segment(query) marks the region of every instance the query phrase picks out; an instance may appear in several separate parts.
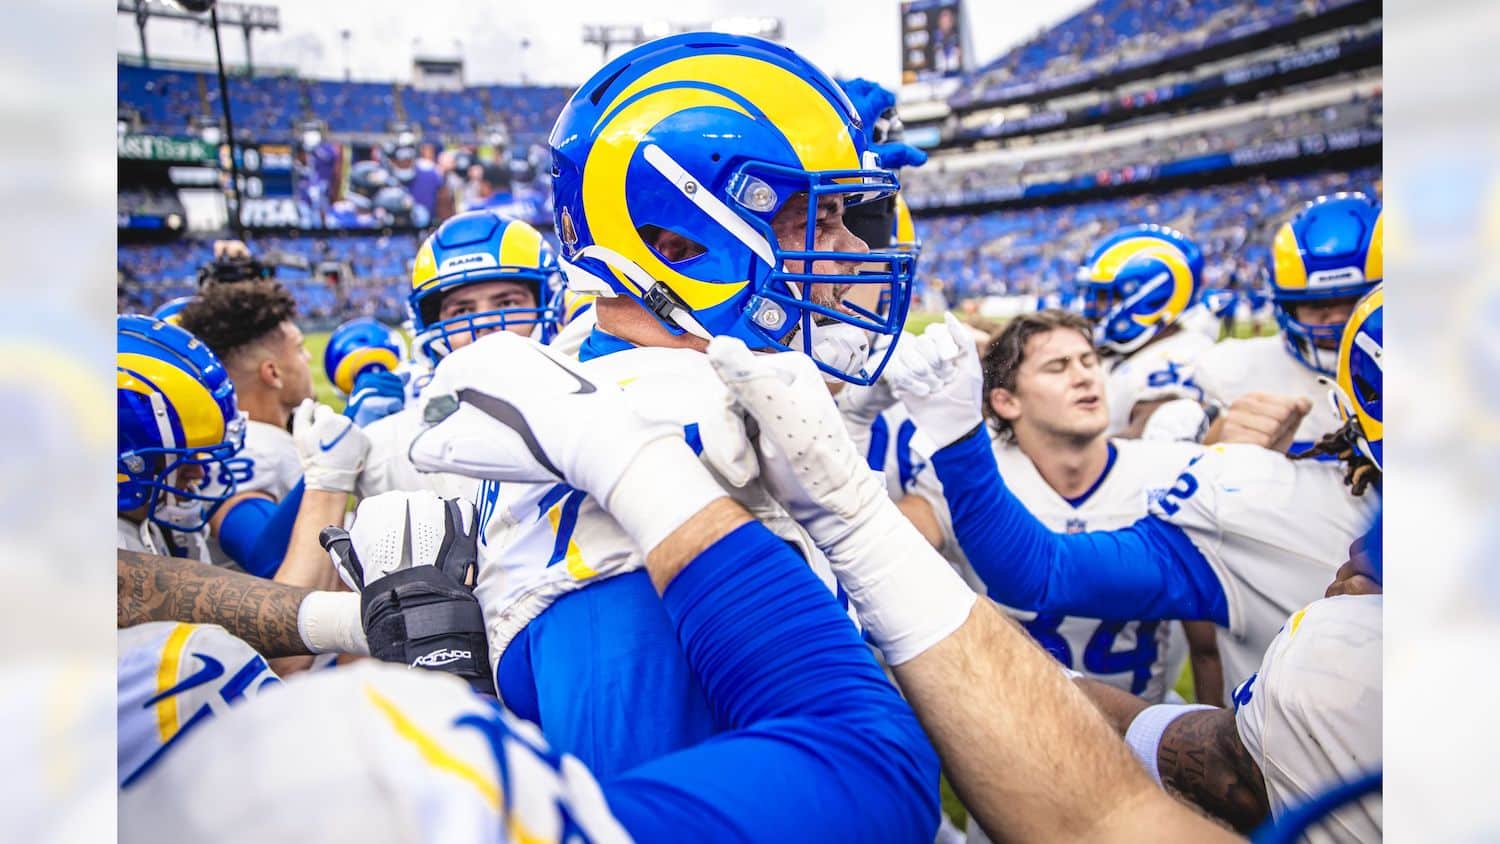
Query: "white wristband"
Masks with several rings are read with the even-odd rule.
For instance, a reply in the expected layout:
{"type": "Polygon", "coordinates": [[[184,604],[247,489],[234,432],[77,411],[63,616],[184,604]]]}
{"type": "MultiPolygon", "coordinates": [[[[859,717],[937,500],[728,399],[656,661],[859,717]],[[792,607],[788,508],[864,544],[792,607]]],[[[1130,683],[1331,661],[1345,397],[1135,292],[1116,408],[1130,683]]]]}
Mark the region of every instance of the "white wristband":
{"type": "Polygon", "coordinates": [[[1125,737],[1127,743],[1156,783],[1162,784],[1158,766],[1158,747],[1167,728],[1175,719],[1194,711],[1217,708],[1212,706],[1197,704],[1184,705],[1170,704],[1157,704],[1148,707],[1137,715],[1128,727],[1125,737]]]}
{"type": "Polygon", "coordinates": [[[298,631],[303,641],[314,654],[331,653],[346,653],[361,656],[369,656],[369,649],[362,626],[359,594],[354,592],[314,591],[305,597],[298,609],[298,631]]]}
{"type": "Polygon", "coordinates": [[[643,555],[648,554],[674,531],[714,500],[728,495],[683,440],[675,437],[664,437],[648,443],[630,463],[609,493],[605,508],[634,540],[643,555]]]}
{"type": "Polygon", "coordinates": [[[883,493],[875,513],[833,546],[824,549],[861,622],[890,665],[896,666],[912,659],[948,637],[966,622],[978,596],[883,493]]]}

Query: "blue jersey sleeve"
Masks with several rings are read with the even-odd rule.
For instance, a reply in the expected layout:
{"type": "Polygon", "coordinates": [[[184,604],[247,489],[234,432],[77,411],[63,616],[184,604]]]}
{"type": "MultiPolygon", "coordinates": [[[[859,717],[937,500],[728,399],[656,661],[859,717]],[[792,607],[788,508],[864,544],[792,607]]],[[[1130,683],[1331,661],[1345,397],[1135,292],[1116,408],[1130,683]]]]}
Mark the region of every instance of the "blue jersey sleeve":
{"type": "Polygon", "coordinates": [[[933,840],[938,821],[938,760],[913,713],[886,678],[831,593],[787,544],[755,522],[737,529],[699,556],[668,588],[662,599],[686,655],[701,681],[724,732],[702,744],[647,763],[601,784],[613,814],[637,840],[818,840],[822,841],[933,840]]]}
{"type": "Polygon", "coordinates": [[[247,498],[239,502],[223,518],[217,535],[220,545],[233,560],[249,573],[266,578],[274,576],[284,558],[303,495],[304,484],[300,479],[291,492],[278,504],[261,497],[247,498]]]}
{"type": "Polygon", "coordinates": [[[1226,594],[1212,567],[1180,527],[1150,515],[1123,529],[1075,534],[1057,534],[1045,526],[1004,486],[986,430],[982,428],[936,453],[932,459],[953,519],[954,534],[993,600],[1018,609],[1096,618],[1131,620],[1175,619],[1208,620],[1228,626],[1226,594]]]}

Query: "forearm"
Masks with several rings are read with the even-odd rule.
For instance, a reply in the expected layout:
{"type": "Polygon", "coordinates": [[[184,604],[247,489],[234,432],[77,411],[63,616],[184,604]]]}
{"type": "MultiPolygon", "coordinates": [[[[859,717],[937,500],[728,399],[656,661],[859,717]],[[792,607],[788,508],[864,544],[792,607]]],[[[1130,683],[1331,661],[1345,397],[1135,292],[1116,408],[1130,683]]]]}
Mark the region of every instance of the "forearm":
{"type": "Polygon", "coordinates": [[[1239,739],[1232,710],[1152,704],[1118,689],[1096,681],[1081,678],[1074,681],[1120,736],[1130,735],[1131,746],[1138,755],[1155,742],[1155,766],[1163,786],[1244,832],[1263,822],[1269,810],[1261,773],[1239,739]],[[1159,725],[1136,736],[1131,726],[1146,709],[1173,719],[1162,731],[1159,725]]]}
{"type": "Polygon", "coordinates": [[[213,567],[196,561],[150,555],[119,549],[117,553],[117,627],[125,627],[150,621],[172,621],[219,624],[268,657],[312,654],[299,632],[298,617],[301,604],[311,591],[213,567]]]}
{"type": "Polygon", "coordinates": [[[1180,528],[1149,516],[1124,529],[1077,534],[1056,534],[1044,525],[1005,487],[983,429],[939,451],[932,459],[952,515],[954,531],[962,549],[995,601],[1019,609],[1095,618],[1165,619],[1188,618],[1227,622],[1224,592],[1210,566],[1180,528]]]}
{"type": "Polygon", "coordinates": [[[273,577],[285,559],[295,521],[305,492],[301,482],[282,500],[276,503],[266,496],[240,502],[224,515],[220,525],[215,528],[215,534],[226,553],[247,572],[264,577],[273,577]]]}
{"type": "Polygon", "coordinates": [[[192,561],[117,549],[117,627],[162,620],[221,625],[269,658],[335,653],[368,656],[370,651],[361,626],[359,596],[351,592],[327,592],[294,587],[192,561]]]}
{"type": "Polygon", "coordinates": [[[1157,763],[1163,785],[1211,814],[1228,822],[1242,832],[1248,832],[1266,820],[1270,811],[1262,773],[1238,736],[1233,710],[1214,708],[1190,712],[1174,720],[1163,733],[1158,750],[1157,763]]]}
{"type": "Polygon", "coordinates": [[[315,489],[305,489],[291,534],[285,557],[274,578],[278,582],[293,586],[329,590],[340,588],[340,581],[328,555],[319,542],[319,534],[324,527],[343,525],[348,499],[347,493],[315,489]]]}
{"type": "Polygon", "coordinates": [[[1101,838],[1127,831],[1139,836],[1144,826],[1133,826],[1143,816],[1193,834],[1213,835],[1210,826],[1171,803],[1146,775],[1115,732],[1083,694],[1071,686],[1052,660],[992,603],[981,598],[964,624],[951,636],[911,661],[893,668],[898,682],[938,749],[951,783],[980,825],[996,840],[1037,841],[1101,838]]]}
{"type": "Polygon", "coordinates": [[[1196,702],[1216,706],[1225,706],[1223,669],[1217,642],[1217,628],[1209,622],[1185,621],[1183,625],[1189,644],[1196,702]]]}

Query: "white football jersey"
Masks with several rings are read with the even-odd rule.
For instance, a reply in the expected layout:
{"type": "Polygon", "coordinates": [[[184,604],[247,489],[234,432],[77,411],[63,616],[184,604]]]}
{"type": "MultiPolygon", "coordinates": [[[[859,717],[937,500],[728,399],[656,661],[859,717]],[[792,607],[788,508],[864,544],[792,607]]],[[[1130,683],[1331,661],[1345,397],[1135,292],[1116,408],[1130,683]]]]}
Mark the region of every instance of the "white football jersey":
{"type": "Polygon", "coordinates": [[[158,525],[148,519],[139,524],[122,516],[117,516],[117,547],[125,550],[162,556],[171,556],[171,552],[163,531],[158,525]]]}
{"type": "Polygon", "coordinates": [[[372,422],[363,429],[372,444],[357,482],[355,492],[360,499],[395,490],[408,491],[431,490],[441,497],[474,500],[480,483],[474,479],[448,473],[429,473],[419,471],[409,459],[410,443],[421,428],[421,413],[419,404],[408,404],[402,410],[372,422]]]}
{"type": "Polygon", "coordinates": [[[194,532],[171,531],[170,542],[166,530],[149,519],[137,523],[122,516],[117,516],[117,547],[125,550],[162,556],[179,556],[173,551],[182,552],[187,558],[207,562],[214,562],[211,546],[212,542],[207,529],[194,532]]]}
{"type": "MultiPolygon", "coordinates": [[[[564,484],[483,483],[476,500],[481,533],[476,594],[484,611],[492,665],[496,665],[515,635],[562,595],[644,566],[643,554],[616,521],[589,496],[564,484]]],[[[591,381],[620,383],[633,403],[649,409],[656,418],[680,420],[690,446],[695,442],[698,414],[726,391],[703,353],[687,349],[635,348],[598,357],[578,365],[591,381]]],[[[725,489],[771,530],[795,546],[831,591],[839,592],[830,566],[806,533],[756,481],[741,489],[725,489]]]]}
{"type": "MultiPolygon", "coordinates": [[[[1122,440],[1112,440],[1113,459],[1094,488],[1080,499],[1066,500],[1045,481],[1029,458],[1016,446],[995,442],[996,459],[1007,487],[1047,528],[1063,534],[1123,528],[1146,516],[1151,501],[1170,488],[1181,466],[1203,449],[1195,444],[1122,440]]],[[[1095,679],[1157,703],[1163,700],[1166,690],[1176,679],[1166,677],[1168,635],[1173,622],[1111,621],[1009,610],[1040,644],[1067,666],[1095,679]]]]}
{"type": "MultiPolygon", "coordinates": [[[[303,469],[292,436],[286,429],[275,425],[247,419],[243,447],[238,456],[250,460],[250,477],[237,485],[235,494],[258,492],[268,495],[275,501],[280,503],[302,479],[303,469]]],[[[203,534],[208,548],[209,560],[218,565],[240,570],[210,531],[203,534]]]]}
{"type": "Polygon", "coordinates": [[[552,751],[537,728],[475,695],[457,677],[366,660],[307,675],[246,706],[237,706],[188,738],[135,786],[120,793],[119,828],[121,842],[262,842],[266,841],[451,842],[626,842],[630,837],[610,813],[598,784],[579,760],[552,751]]]}
{"type": "Polygon", "coordinates": [[[406,360],[401,363],[396,370],[396,374],[404,376],[405,388],[404,405],[409,406],[420,396],[422,391],[431,380],[433,369],[425,360],[406,360]]]}
{"type": "Polygon", "coordinates": [[[579,351],[597,323],[597,313],[595,308],[589,307],[582,309],[581,299],[586,298],[592,303],[592,297],[569,293],[568,295],[571,317],[548,345],[571,357],[577,357],[579,351]]]}
{"type": "Polygon", "coordinates": [[[252,460],[250,478],[237,486],[236,493],[253,492],[264,492],[277,501],[282,500],[302,478],[303,470],[291,433],[282,427],[253,420],[247,420],[243,448],[238,456],[252,460]]]}
{"type": "MultiPolygon", "coordinates": [[[[1336,786],[1382,767],[1382,622],[1383,598],[1379,594],[1321,599],[1291,615],[1264,655],[1257,672],[1244,681],[1234,694],[1236,726],[1243,745],[1260,767],[1274,816],[1336,786]]],[[[1341,810],[1309,829],[1306,839],[1315,842],[1377,842],[1382,840],[1382,803],[1379,793],[1341,810]]]]}
{"type": "Polygon", "coordinates": [[[236,703],[252,698],[280,680],[257,651],[219,626],[166,622],[149,622],[117,631],[118,778],[123,788],[150,770],[192,730],[201,729],[236,703]]]}
{"type": "Polygon", "coordinates": [[[1153,343],[1114,364],[1109,373],[1106,388],[1110,418],[1108,431],[1111,436],[1120,434],[1129,428],[1131,412],[1137,403],[1168,399],[1184,398],[1202,401],[1203,393],[1193,378],[1194,364],[1199,355],[1215,344],[1199,332],[1183,330],[1153,343]]]}
{"type": "Polygon", "coordinates": [[[867,461],[871,468],[884,474],[890,496],[896,501],[914,492],[926,478],[936,485],[935,471],[930,470],[930,454],[935,450],[930,440],[918,430],[908,410],[898,402],[877,417],[871,427],[867,452],[867,461]]]}
{"type": "Polygon", "coordinates": [[[1348,558],[1349,545],[1368,530],[1379,504],[1379,493],[1373,489],[1356,498],[1343,481],[1345,469],[1341,463],[1293,459],[1256,446],[1238,444],[1207,447],[1190,463],[1165,494],[1152,501],[1151,512],[1182,529],[1212,567],[1225,593],[1230,626],[1219,630],[1218,639],[1227,701],[1235,683],[1254,672],[1283,622],[1298,609],[1321,597],[1337,570],[1348,558]]]}
{"type": "Polygon", "coordinates": [[[1329,388],[1319,383],[1318,374],[1295,359],[1286,349],[1281,335],[1224,341],[1203,352],[1194,363],[1194,379],[1203,392],[1204,401],[1216,401],[1226,407],[1239,397],[1251,392],[1263,392],[1294,396],[1305,396],[1311,401],[1312,409],[1301,423],[1294,436],[1293,452],[1303,450],[1339,427],[1340,423],[1329,400],[1329,388]]]}

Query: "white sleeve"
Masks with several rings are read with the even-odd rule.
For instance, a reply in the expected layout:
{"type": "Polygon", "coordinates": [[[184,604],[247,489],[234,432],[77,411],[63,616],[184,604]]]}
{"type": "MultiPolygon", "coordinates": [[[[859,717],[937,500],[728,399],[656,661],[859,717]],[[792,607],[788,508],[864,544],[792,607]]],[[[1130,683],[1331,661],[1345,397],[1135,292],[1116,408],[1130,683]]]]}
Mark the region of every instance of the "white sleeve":
{"type": "MultiPolygon", "coordinates": [[[[1317,601],[1291,616],[1266,652],[1259,670],[1236,688],[1233,697],[1236,727],[1243,745],[1260,768],[1275,816],[1342,781],[1353,779],[1380,766],[1382,757],[1382,598],[1378,596],[1343,596],[1317,601]]],[[[1325,829],[1340,829],[1348,840],[1379,840],[1380,810],[1378,799],[1346,808],[1325,824],[1325,829]]]]}
{"type": "Polygon", "coordinates": [[[404,410],[373,422],[363,429],[370,442],[370,448],[366,458],[365,465],[356,482],[355,494],[362,499],[400,488],[398,475],[401,462],[407,460],[401,451],[410,445],[406,437],[401,437],[402,429],[397,420],[406,412],[404,410]]]}

